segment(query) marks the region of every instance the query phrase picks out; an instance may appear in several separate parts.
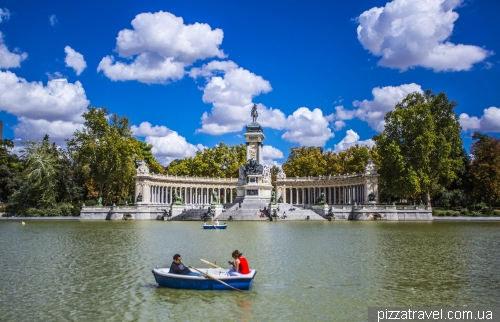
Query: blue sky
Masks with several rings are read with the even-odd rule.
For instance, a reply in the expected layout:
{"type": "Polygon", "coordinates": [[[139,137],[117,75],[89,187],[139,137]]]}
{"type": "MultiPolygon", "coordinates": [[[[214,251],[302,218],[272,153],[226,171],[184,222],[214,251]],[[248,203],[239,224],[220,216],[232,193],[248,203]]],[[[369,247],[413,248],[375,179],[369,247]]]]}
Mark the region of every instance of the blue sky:
{"type": "Polygon", "coordinates": [[[154,146],[153,152],[164,165],[174,159],[195,155],[198,150],[224,142],[231,145],[243,142],[244,124],[251,122],[250,109],[254,103],[258,105],[259,119],[266,135],[264,155],[265,163],[284,163],[291,147],[305,145],[340,151],[356,144],[373,145],[371,138],[382,130],[384,114],[410,92],[430,89],[436,93],[443,91],[459,104],[455,110],[460,117],[465,148],[471,144],[471,133],[478,130],[495,136],[500,132],[499,83],[500,25],[496,22],[500,9],[500,1],[438,0],[350,1],[251,1],[35,1],[1,0],[0,8],[0,119],[4,121],[4,137],[20,141],[41,139],[47,132],[59,145],[84,123],[81,116],[87,105],[106,107],[112,112],[130,118],[134,134],[154,146]]]}

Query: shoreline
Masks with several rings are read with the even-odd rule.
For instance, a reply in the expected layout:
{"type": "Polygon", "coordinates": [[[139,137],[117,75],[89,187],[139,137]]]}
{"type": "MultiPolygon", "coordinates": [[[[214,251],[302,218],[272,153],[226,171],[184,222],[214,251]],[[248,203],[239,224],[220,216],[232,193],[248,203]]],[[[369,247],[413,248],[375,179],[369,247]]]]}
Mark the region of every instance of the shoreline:
{"type": "MultiPolygon", "coordinates": [[[[433,217],[432,221],[473,221],[477,222],[477,221],[481,222],[488,221],[500,221],[500,217],[476,217],[458,216],[456,217],[433,217]]],[[[60,217],[0,217],[0,221],[17,220],[85,220],[80,217],[66,216],[60,217]]],[[[415,222],[421,222],[421,220],[415,220],[415,222]]],[[[405,220],[404,222],[412,221],[410,220],[405,220]]],[[[385,221],[383,220],[376,220],[379,221],[385,221]]],[[[340,220],[343,221],[345,220],[340,220]]],[[[395,221],[390,221],[393,222],[395,221]]]]}
{"type": "Polygon", "coordinates": [[[500,217],[470,217],[466,216],[448,217],[442,217],[438,216],[433,218],[434,221],[500,221],[500,217]]]}

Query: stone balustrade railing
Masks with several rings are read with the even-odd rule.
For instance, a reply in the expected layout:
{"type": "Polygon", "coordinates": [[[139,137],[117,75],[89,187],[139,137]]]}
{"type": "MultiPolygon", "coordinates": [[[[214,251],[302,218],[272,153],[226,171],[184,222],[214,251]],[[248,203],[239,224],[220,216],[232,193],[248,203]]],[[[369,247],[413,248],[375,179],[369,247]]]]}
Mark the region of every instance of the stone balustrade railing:
{"type": "Polygon", "coordinates": [[[338,175],[333,175],[314,177],[289,177],[282,179],[277,179],[276,181],[281,183],[284,182],[305,182],[314,181],[329,180],[343,178],[351,178],[358,177],[362,176],[362,173],[358,173],[354,174],[338,175]]]}
{"type": "Polygon", "coordinates": [[[188,182],[199,183],[218,183],[233,184],[237,184],[239,178],[223,178],[217,177],[219,178],[205,177],[196,177],[198,176],[193,177],[189,176],[173,175],[165,174],[167,175],[159,174],[150,174],[141,175],[154,179],[163,180],[167,180],[170,182],[175,182],[184,183],[188,182]]]}

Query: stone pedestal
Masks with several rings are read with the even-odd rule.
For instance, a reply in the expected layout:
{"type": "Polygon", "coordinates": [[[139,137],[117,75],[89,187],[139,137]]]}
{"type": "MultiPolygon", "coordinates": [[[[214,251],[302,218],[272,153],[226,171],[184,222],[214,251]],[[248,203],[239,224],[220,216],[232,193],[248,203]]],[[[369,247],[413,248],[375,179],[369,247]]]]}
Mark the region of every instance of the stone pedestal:
{"type": "Polygon", "coordinates": [[[171,207],[171,218],[181,215],[184,210],[186,209],[186,205],[174,205],[174,203],[171,207]]]}
{"type": "Polygon", "coordinates": [[[328,214],[329,206],[329,205],[325,203],[325,204],[318,205],[314,205],[312,206],[312,210],[316,213],[324,217],[328,214]]]}
{"type": "Polygon", "coordinates": [[[213,209],[215,213],[214,219],[215,219],[222,213],[223,205],[221,204],[212,204],[210,205],[211,209],[213,209]]]}

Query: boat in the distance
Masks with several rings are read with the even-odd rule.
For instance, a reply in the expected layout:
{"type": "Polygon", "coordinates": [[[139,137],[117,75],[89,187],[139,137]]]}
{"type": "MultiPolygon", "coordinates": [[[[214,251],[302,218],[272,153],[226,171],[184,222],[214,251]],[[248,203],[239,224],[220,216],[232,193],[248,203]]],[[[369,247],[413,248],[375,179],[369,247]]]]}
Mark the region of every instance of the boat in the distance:
{"type": "MultiPolygon", "coordinates": [[[[215,280],[208,277],[202,276],[182,275],[169,273],[170,268],[159,268],[151,270],[159,286],[178,289],[212,290],[230,290],[229,287],[215,280]]],[[[240,290],[246,290],[250,289],[254,278],[257,272],[253,268],[248,274],[237,276],[228,276],[227,271],[229,270],[213,268],[198,268],[198,270],[228,284],[229,285],[240,290]]]]}
{"type": "Polygon", "coordinates": [[[227,224],[217,225],[207,224],[202,226],[204,227],[202,228],[207,229],[225,229],[227,228],[227,224]]]}

